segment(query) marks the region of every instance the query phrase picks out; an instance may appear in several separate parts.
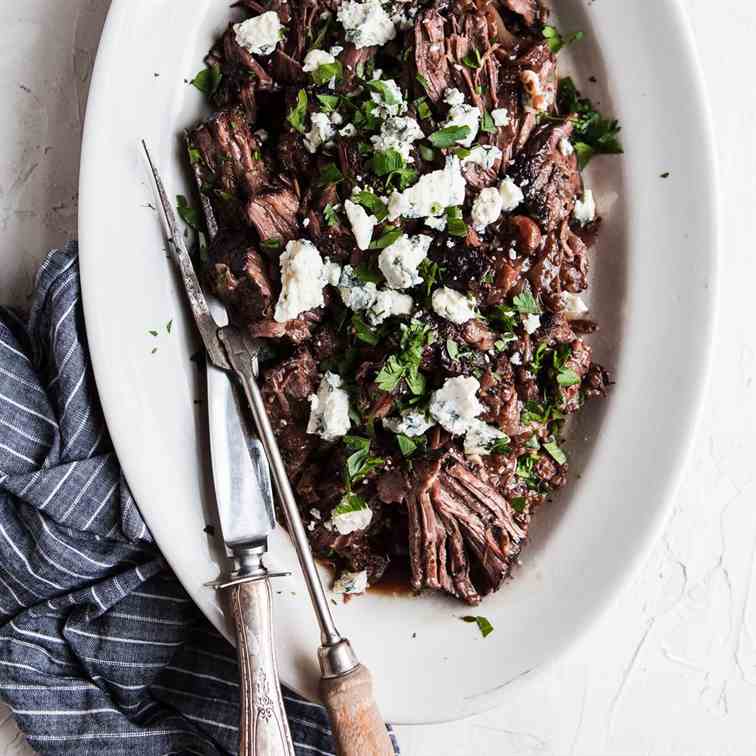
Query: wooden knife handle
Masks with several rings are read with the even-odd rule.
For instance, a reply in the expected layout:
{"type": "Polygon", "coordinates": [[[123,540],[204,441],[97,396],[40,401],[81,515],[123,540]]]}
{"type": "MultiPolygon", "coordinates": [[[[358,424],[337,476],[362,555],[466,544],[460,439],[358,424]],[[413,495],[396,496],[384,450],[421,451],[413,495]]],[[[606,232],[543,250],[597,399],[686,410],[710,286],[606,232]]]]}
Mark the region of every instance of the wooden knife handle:
{"type": "Polygon", "coordinates": [[[272,594],[268,577],[232,586],[229,590],[232,614],[238,638],[237,649],[240,671],[241,700],[240,743],[239,756],[295,756],[279,682],[272,623],[272,594]]]}
{"type": "Polygon", "coordinates": [[[329,713],[338,756],[394,756],[394,750],[387,730],[373,696],[372,679],[368,669],[361,664],[343,677],[321,679],[321,694],[329,713]]]}

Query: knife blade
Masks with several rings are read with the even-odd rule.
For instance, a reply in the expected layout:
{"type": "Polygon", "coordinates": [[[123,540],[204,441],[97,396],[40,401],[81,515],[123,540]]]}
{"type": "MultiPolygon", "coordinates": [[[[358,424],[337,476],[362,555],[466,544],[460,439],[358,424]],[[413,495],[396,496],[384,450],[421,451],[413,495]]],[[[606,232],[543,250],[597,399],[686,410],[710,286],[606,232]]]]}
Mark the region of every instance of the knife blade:
{"type": "MultiPolygon", "coordinates": [[[[240,547],[266,543],[268,534],[276,527],[270,471],[261,442],[246,421],[234,386],[226,372],[217,368],[207,359],[207,401],[212,473],[223,540],[232,553],[240,547]]],[[[217,301],[209,300],[210,310],[218,325],[225,325],[228,320],[224,307],[217,301]]]]}

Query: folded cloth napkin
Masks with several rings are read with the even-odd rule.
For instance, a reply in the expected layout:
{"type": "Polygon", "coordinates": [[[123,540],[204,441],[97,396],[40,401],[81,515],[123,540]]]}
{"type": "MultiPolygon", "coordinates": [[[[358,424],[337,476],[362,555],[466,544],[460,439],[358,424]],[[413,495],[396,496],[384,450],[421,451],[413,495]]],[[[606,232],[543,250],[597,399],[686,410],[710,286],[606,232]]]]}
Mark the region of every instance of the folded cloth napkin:
{"type": "MultiPolygon", "coordinates": [[[[0,309],[0,695],[10,706],[33,747],[42,754],[224,754],[238,751],[239,684],[235,652],[194,606],[156,548],[120,470],[99,406],[85,339],[75,243],[50,254],[40,270],[29,320],[9,309],[0,309]]],[[[284,690],[287,712],[298,756],[334,754],[334,745],[324,709],[284,690]]]]}

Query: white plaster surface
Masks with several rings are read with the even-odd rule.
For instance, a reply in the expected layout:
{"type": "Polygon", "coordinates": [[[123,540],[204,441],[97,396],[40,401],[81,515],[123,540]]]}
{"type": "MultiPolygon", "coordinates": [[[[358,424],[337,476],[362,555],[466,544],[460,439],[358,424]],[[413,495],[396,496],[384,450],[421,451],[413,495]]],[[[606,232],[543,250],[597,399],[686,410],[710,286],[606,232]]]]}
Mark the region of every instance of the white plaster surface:
{"type": "MultiPolygon", "coordinates": [[[[399,730],[404,753],[412,756],[749,756],[756,753],[756,485],[754,481],[756,442],[756,343],[750,323],[756,265],[756,98],[750,57],[756,37],[756,5],[745,0],[683,0],[693,22],[709,90],[717,133],[724,217],[721,269],[721,301],[714,367],[701,425],[666,531],[633,583],[603,620],[556,664],[514,685],[505,707],[460,723],[399,730]]],[[[47,250],[75,234],[80,127],[92,63],[108,0],[0,0],[0,260],[0,301],[22,305],[27,301],[35,268],[47,250]]],[[[9,720],[0,727],[0,755],[29,752],[9,720]]]]}

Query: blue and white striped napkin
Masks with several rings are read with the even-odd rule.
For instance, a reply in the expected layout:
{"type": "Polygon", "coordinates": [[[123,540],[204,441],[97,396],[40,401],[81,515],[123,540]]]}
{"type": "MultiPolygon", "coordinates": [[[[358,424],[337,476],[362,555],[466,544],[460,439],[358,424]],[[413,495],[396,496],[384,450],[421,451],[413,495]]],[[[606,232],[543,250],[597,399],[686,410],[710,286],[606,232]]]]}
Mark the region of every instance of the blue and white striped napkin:
{"type": "MultiPolygon", "coordinates": [[[[239,684],[235,652],[194,606],[156,548],[120,470],[101,414],[88,355],[81,304],[76,244],[50,254],[40,271],[29,320],[0,307],[0,695],[10,706],[33,747],[42,754],[224,754],[238,751],[239,684]]],[[[285,690],[285,700],[298,756],[329,755],[335,751],[325,711],[285,690]]]]}

